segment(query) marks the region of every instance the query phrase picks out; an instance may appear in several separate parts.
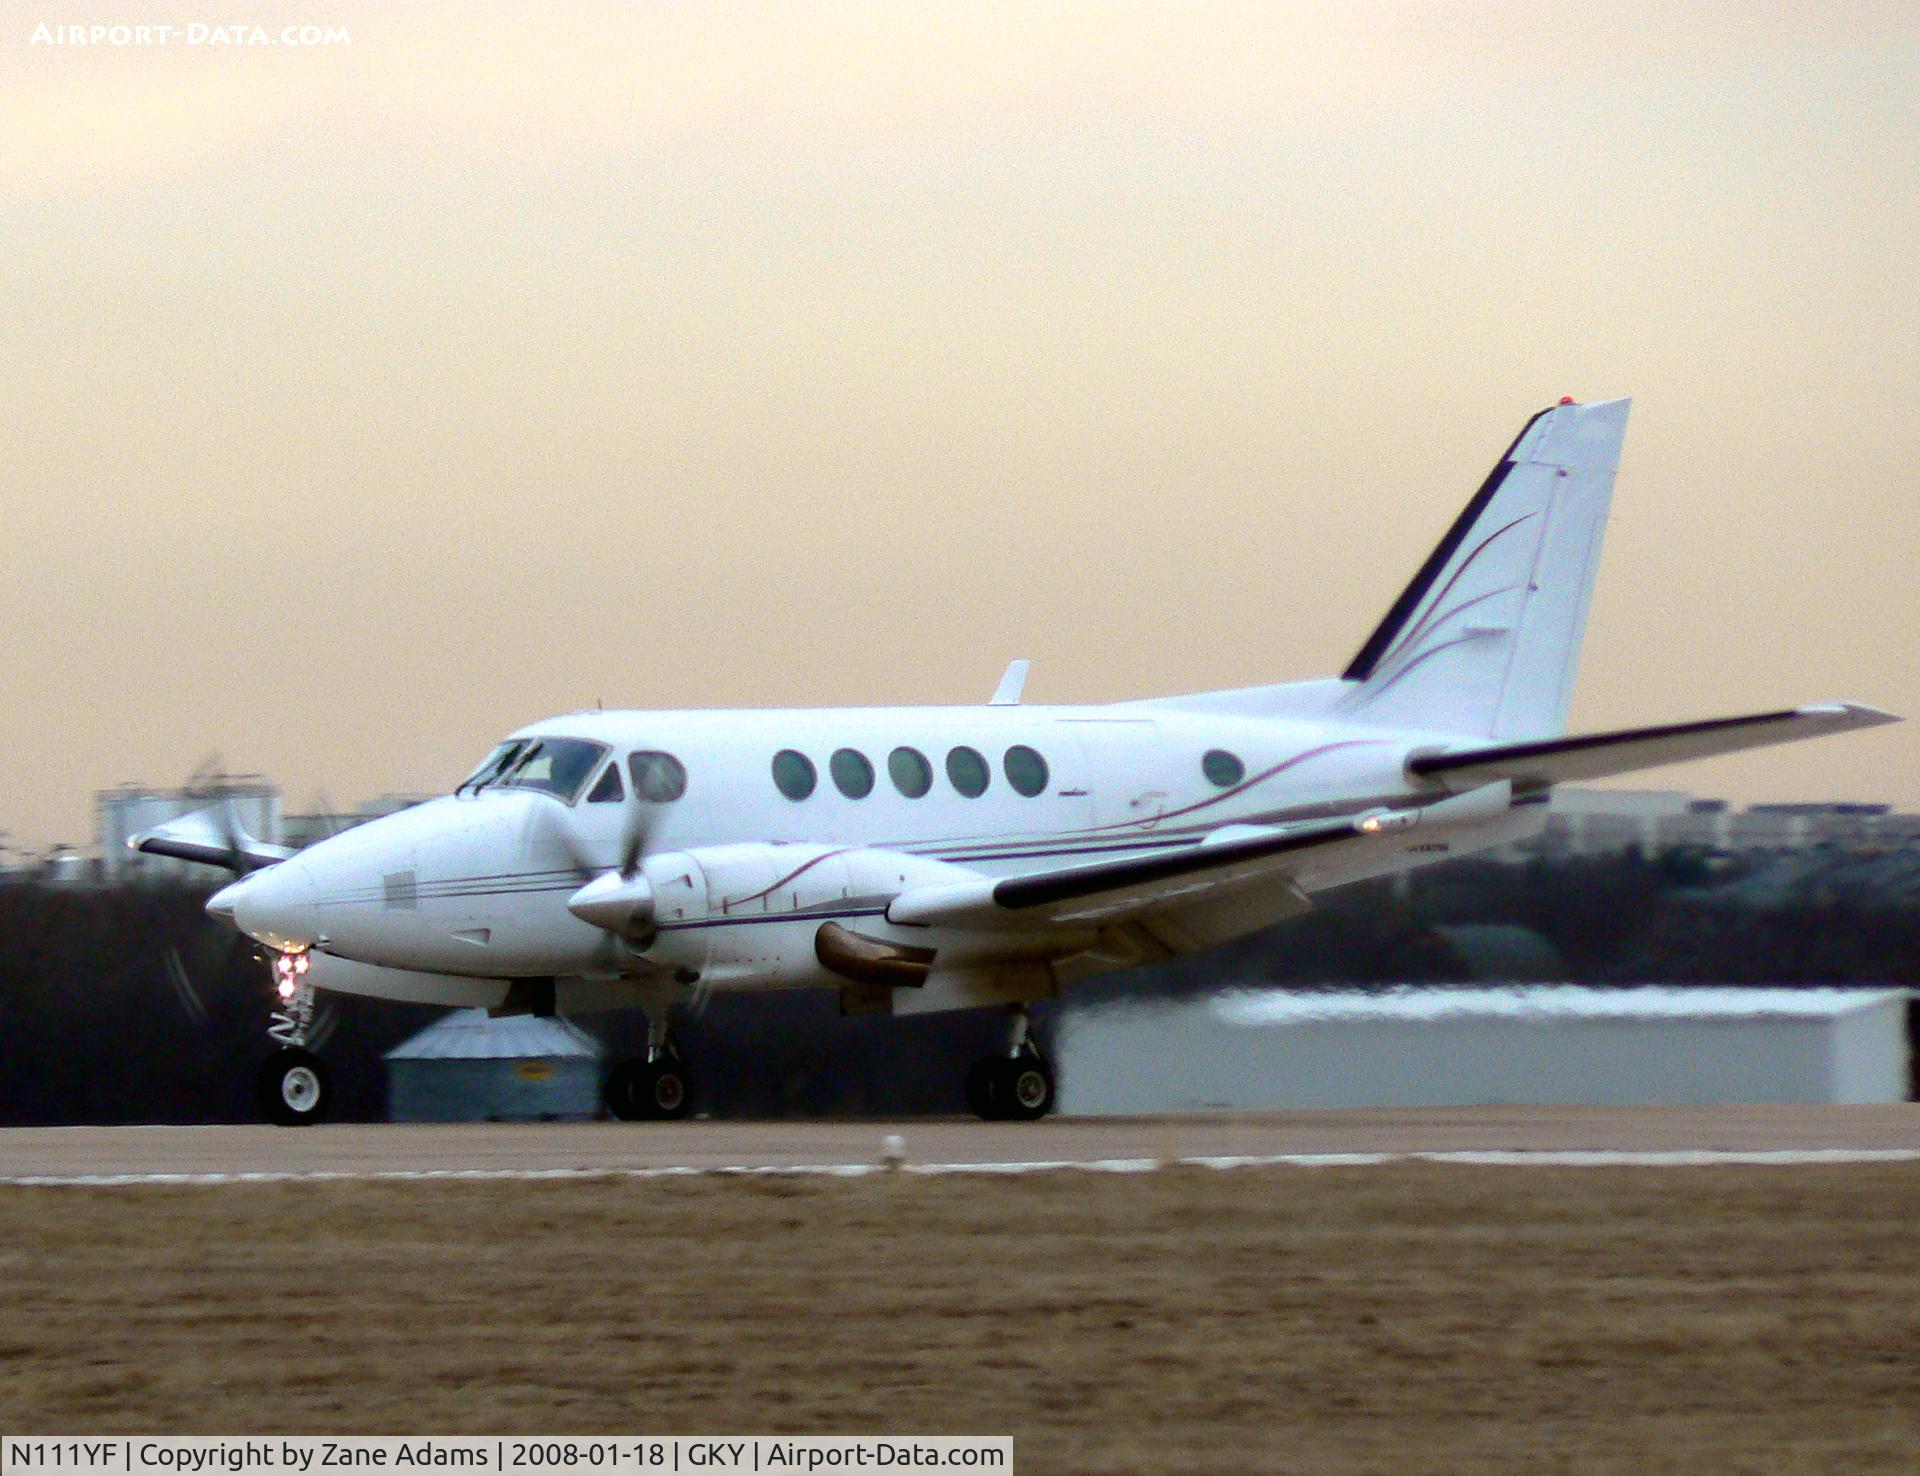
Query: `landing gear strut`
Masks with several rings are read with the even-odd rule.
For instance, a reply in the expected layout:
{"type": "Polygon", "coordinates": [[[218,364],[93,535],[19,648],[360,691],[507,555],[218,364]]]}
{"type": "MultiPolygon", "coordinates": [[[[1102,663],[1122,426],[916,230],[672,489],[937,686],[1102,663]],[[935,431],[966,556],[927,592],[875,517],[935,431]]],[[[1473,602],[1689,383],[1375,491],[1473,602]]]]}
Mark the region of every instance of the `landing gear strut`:
{"type": "Polygon", "coordinates": [[[605,1105],[615,1117],[628,1121],[685,1119],[692,1107],[691,1080],[685,1064],[671,1040],[668,1028],[669,1001],[656,996],[646,1002],[649,1031],[647,1053],[644,1058],[631,1058],[616,1065],[607,1078],[604,1093],[605,1105]]]}
{"type": "Polygon", "coordinates": [[[1051,1111],[1056,1093],[1050,1068],[1031,1039],[1027,1009],[1023,1004],[1010,1007],[1009,1044],[1003,1053],[979,1059],[970,1069],[964,1082],[968,1110],[987,1121],[1035,1121],[1051,1111]]]}
{"type": "Polygon", "coordinates": [[[322,1117],[330,1102],[330,1080],[325,1064],[304,1045],[315,1014],[315,990],[306,980],[308,960],[305,954],[278,954],[272,962],[278,1007],[270,1018],[268,1033],[278,1047],[262,1066],[256,1078],[256,1099],[263,1115],[274,1124],[284,1126],[308,1126],[322,1117]]]}

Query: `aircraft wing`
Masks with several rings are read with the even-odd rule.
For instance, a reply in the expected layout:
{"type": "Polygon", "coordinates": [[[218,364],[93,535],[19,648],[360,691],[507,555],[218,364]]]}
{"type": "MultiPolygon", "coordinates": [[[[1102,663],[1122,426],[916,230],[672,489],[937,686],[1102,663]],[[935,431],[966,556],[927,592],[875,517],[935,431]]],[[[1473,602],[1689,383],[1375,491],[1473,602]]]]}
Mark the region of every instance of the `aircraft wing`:
{"type": "Polygon", "coordinates": [[[1832,703],[1744,716],[1416,755],[1408,764],[1409,774],[1436,782],[1457,793],[1500,780],[1510,780],[1522,792],[1559,783],[1580,782],[1689,760],[1900,721],[1896,716],[1864,704],[1832,703]]]}
{"type": "Polygon", "coordinates": [[[1229,826],[1188,848],[1136,858],[1012,877],[911,888],[894,899],[887,912],[888,920],[902,925],[935,925],[974,929],[1027,929],[1056,925],[1104,926],[1142,915],[1185,907],[1258,883],[1299,891],[1294,878],[1344,871],[1432,841],[1432,837],[1454,827],[1486,823],[1506,816],[1512,807],[1510,785],[1498,783],[1417,808],[1369,810],[1353,816],[1289,827],[1229,826]]]}
{"type": "Polygon", "coordinates": [[[149,854],[202,863],[242,874],[269,866],[294,854],[290,848],[258,841],[244,830],[226,807],[219,804],[175,818],[128,839],[129,848],[149,854]]]}

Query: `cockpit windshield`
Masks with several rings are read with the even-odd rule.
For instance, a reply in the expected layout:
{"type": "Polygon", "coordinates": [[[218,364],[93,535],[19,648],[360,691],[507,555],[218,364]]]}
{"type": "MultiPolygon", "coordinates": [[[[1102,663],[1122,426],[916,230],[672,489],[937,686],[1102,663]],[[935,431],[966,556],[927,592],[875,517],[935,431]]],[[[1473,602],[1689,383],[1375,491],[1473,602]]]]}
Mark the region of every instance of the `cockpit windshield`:
{"type": "Polygon", "coordinates": [[[511,739],[496,746],[470,775],[453,792],[458,795],[494,786],[540,790],[572,803],[607,751],[606,746],[580,739],[561,738],[511,739]]]}
{"type": "Polygon", "coordinates": [[[579,739],[548,737],[534,740],[506,766],[495,781],[502,787],[532,789],[552,794],[571,805],[608,750],[605,745],[579,739]]]}
{"type": "Polygon", "coordinates": [[[470,789],[477,789],[496,779],[528,745],[526,740],[511,740],[495,746],[473,772],[456,787],[454,794],[459,795],[470,789]]]}

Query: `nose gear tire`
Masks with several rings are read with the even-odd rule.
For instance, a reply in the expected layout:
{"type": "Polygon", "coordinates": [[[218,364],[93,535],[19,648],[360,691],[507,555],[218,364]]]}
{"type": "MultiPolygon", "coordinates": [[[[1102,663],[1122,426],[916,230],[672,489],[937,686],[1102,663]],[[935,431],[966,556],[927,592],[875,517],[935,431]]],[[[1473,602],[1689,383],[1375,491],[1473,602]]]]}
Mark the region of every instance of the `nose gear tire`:
{"type": "Polygon", "coordinates": [[[311,1052],[298,1048],[287,1048],[275,1052],[262,1066],[256,1079],[256,1098],[263,1116],[272,1123],[283,1126],[305,1126],[321,1120],[330,1104],[330,1079],[324,1063],[311,1052]]]}

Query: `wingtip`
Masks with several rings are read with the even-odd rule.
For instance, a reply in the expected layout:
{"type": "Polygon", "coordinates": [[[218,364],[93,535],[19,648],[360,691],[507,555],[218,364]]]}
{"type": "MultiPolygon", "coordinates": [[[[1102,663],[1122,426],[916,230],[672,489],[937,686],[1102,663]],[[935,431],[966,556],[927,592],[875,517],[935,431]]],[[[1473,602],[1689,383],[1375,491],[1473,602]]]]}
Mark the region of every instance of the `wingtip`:
{"type": "Polygon", "coordinates": [[[1829,716],[1843,719],[1847,727],[1862,728],[1886,725],[1905,721],[1902,716],[1866,703],[1842,700],[1802,708],[1802,712],[1812,716],[1829,716]]]}

